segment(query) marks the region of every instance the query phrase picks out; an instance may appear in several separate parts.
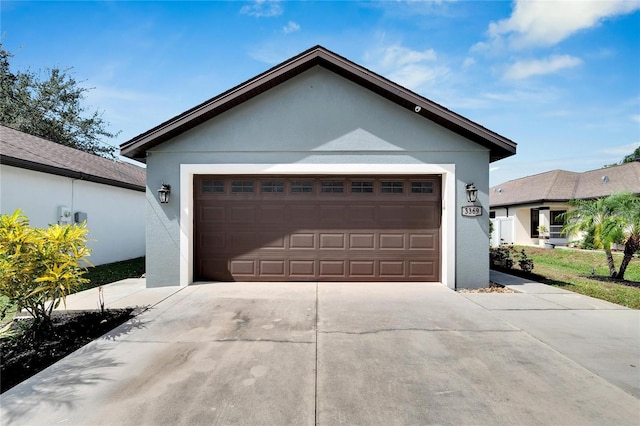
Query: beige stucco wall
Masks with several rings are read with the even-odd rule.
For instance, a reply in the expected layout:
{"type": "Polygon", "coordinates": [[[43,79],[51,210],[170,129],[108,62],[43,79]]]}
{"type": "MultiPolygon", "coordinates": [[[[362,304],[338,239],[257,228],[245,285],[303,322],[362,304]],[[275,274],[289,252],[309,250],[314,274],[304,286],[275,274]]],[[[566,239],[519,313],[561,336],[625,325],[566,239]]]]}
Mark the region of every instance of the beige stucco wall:
{"type": "MultiPolygon", "coordinates": [[[[519,245],[537,246],[541,244],[540,238],[531,238],[531,209],[538,208],[546,208],[539,212],[539,226],[543,225],[550,229],[550,215],[551,211],[569,210],[570,208],[567,203],[554,202],[549,203],[545,203],[521,205],[515,205],[507,207],[499,207],[491,208],[497,218],[502,217],[512,217],[515,219],[514,224],[514,244],[519,245]]],[[[557,245],[563,245],[567,244],[567,238],[554,238],[549,241],[557,245]]]]}

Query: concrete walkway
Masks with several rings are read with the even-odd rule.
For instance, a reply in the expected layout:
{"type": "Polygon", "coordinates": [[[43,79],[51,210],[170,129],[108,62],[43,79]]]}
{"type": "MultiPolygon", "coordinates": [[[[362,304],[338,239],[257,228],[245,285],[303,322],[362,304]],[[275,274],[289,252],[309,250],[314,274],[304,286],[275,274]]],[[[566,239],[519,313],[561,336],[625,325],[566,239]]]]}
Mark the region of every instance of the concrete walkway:
{"type": "MultiPolygon", "coordinates": [[[[185,288],[176,286],[153,288],[146,288],[146,280],[143,278],[131,278],[102,286],[105,308],[115,309],[120,308],[135,307],[143,309],[151,308],[177,292],[185,288]]],[[[59,306],[58,311],[91,310],[99,309],[99,293],[98,288],[91,289],[69,295],[66,299],[66,303],[59,306]]]]}
{"type": "Polygon", "coordinates": [[[184,287],[132,320],[2,395],[0,412],[2,424],[32,425],[51,424],[84,425],[161,425],[228,424],[259,425],[558,424],[569,425],[640,424],[640,403],[637,377],[640,313],[568,293],[492,274],[493,280],[527,292],[508,294],[460,294],[434,283],[213,283],[184,287]],[[581,358],[602,358],[593,367],[581,358]],[[610,363],[610,369],[595,370],[610,363]]]}
{"type": "Polygon", "coordinates": [[[543,342],[611,383],[640,399],[640,311],[631,309],[609,302],[491,270],[490,279],[494,282],[504,285],[518,293],[504,294],[505,297],[489,297],[485,294],[465,294],[469,299],[490,310],[501,318],[543,342]]]}

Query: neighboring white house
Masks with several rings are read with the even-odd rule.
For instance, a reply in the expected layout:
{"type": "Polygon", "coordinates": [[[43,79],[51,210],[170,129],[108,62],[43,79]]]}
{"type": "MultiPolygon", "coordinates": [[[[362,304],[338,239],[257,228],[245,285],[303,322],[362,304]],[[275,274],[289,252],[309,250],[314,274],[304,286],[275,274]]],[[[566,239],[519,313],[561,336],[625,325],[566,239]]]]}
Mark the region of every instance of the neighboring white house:
{"type": "Polygon", "coordinates": [[[21,132],[4,126],[0,126],[0,213],[11,214],[18,208],[29,218],[31,226],[46,227],[50,224],[80,222],[87,220],[89,247],[93,249],[90,260],[95,265],[130,259],[145,256],[145,168],[128,163],[107,159],[21,132]]]}
{"type": "Polygon", "coordinates": [[[123,155],[147,163],[147,286],[187,285],[195,281],[439,281],[450,288],[471,288],[487,286],[489,279],[488,237],[489,163],[515,154],[517,144],[318,45],[140,135],[120,146],[123,155]],[[476,201],[468,201],[466,188],[472,184],[478,189],[476,201]],[[168,203],[160,203],[158,189],[170,190],[168,203]]]}
{"type": "Polygon", "coordinates": [[[490,215],[494,223],[494,234],[492,240],[492,246],[500,243],[524,245],[539,245],[543,243],[543,239],[539,232],[539,227],[544,226],[550,231],[549,242],[555,245],[566,245],[570,242],[561,231],[564,223],[562,214],[571,208],[567,201],[575,199],[595,199],[621,192],[628,192],[640,194],[640,162],[633,162],[620,165],[579,173],[562,170],[556,170],[509,181],[492,187],[490,191],[490,215]]]}

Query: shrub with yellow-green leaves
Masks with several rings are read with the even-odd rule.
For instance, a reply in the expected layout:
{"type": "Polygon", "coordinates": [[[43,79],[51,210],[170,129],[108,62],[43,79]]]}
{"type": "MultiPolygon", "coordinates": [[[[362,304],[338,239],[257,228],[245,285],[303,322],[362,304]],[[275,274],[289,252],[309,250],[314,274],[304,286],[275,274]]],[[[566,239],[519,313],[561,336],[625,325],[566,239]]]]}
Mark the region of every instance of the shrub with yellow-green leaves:
{"type": "Polygon", "coordinates": [[[50,225],[48,229],[30,227],[28,218],[18,210],[10,215],[4,214],[0,215],[0,294],[9,298],[11,304],[30,313],[35,318],[34,325],[37,329],[50,324],[52,311],[76,288],[87,281],[83,276],[87,269],[81,263],[91,266],[87,259],[91,250],[86,246],[87,240],[86,235],[88,231],[85,224],[63,225],[50,225]]]}

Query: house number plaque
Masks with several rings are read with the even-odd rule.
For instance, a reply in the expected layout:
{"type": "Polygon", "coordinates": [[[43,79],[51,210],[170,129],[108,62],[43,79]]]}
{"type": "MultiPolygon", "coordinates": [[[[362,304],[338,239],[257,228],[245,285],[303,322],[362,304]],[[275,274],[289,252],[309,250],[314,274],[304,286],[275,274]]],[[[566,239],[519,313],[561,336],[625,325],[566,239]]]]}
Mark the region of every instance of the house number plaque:
{"type": "Polygon", "coordinates": [[[482,207],[478,206],[463,206],[462,209],[462,216],[467,217],[472,217],[481,216],[482,214],[482,207]]]}

